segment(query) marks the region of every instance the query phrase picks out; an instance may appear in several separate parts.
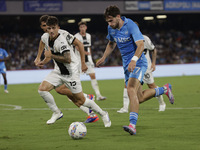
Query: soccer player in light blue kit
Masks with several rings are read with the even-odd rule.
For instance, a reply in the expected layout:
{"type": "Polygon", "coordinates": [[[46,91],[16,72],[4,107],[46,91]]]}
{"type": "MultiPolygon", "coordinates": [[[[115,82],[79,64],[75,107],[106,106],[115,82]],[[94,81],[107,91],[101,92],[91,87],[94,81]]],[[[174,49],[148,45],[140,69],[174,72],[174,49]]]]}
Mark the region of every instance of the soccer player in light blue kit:
{"type": "Polygon", "coordinates": [[[106,58],[107,58],[117,45],[121,53],[122,58],[125,77],[125,81],[127,88],[129,98],[130,102],[130,112],[129,119],[130,123],[129,126],[123,126],[124,130],[128,132],[132,135],[136,134],[136,125],[138,117],[139,109],[139,104],[155,96],[166,94],[168,97],[171,103],[174,103],[174,99],[173,95],[171,91],[171,85],[167,84],[162,87],[157,88],[153,89],[149,89],[142,91],[142,87],[143,79],[145,73],[147,69],[147,61],[143,53],[144,47],[144,40],[143,36],[138,27],[132,20],[125,17],[121,17],[119,8],[116,6],[110,6],[105,9],[104,16],[107,23],[108,21],[108,32],[107,39],[109,40],[102,58],[97,61],[97,67],[104,62],[106,58]]]}
{"type": "Polygon", "coordinates": [[[7,83],[6,72],[6,68],[4,60],[5,61],[9,59],[9,56],[5,49],[0,48],[0,73],[2,74],[4,81],[4,91],[5,93],[9,93],[7,89],[7,83]]]}

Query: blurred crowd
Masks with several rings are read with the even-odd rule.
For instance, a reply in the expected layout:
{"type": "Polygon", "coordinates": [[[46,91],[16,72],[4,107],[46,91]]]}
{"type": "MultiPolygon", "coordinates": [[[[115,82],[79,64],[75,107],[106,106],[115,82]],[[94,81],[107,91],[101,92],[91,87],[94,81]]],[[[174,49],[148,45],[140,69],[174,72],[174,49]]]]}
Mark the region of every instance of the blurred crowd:
{"type": "MultiPolygon", "coordinates": [[[[160,32],[152,31],[145,31],[144,29],[143,34],[149,36],[153,43],[156,47],[158,52],[157,55],[157,64],[172,64],[195,63],[200,63],[200,31],[186,30],[188,31],[181,31],[169,30],[171,31],[163,30],[158,31],[160,32]]],[[[41,33],[33,33],[29,35],[16,33],[10,33],[8,34],[1,34],[0,39],[1,47],[7,50],[10,56],[10,60],[6,62],[7,70],[31,69],[38,69],[34,64],[34,60],[36,57],[39,43],[40,39],[41,33]]],[[[102,57],[104,51],[107,43],[108,42],[106,38],[106,33],[96,33],[92,35],[92,53],[94,64],[98,59],[102,57]]],[[[117,47],[112,54],[108,58],[103,66],[122,66],[121,55],[117,47]]],[[[53,63],[50,63],[43,68],[53,68],[53,63]]]]}

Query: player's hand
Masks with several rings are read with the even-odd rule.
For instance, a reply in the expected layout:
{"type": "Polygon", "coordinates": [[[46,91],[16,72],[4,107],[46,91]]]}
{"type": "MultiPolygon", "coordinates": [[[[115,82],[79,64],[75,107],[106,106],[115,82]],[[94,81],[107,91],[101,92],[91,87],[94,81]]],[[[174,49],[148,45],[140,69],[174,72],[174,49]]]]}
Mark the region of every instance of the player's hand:
{"type": "Polygon", "coordinates": [[[41,68],[45,65],[44,64],[41,60],[38,64],[37,62],[37,66],[40,68],[41,68]]]}
{"type": "Polygon", "coordinates": [[[128,70],[129,72],[133,72],[134,68],[135,70],[136,65],[136,61],[131,60],[131,61],[128,66],[128,70]]]}
{"type": "Polygon", "coordinates": [[[40,58],[35,57],[37,58],[34,60],[34,64],[37,66],[39,65],[37,64],[41,61],[40,58]]]}
{"type": "Polygon", "coordinates": [[[103,62],[104,64],[105,58],[104,57],[100,58],[96,63],[96,66],[99,67],[100,67],[100,66],[103,62]]]}
{"type": "Polygon", "coordinates": [[[86,73],[84,72],[86,72],[88,68],[85,63],[82,63],[81,66],[82,72],[86,73]]]}
{"type": "Polygon", "coordinates": [[[45,57],[50,58],[51,58],[52,54],[52,53],[49,47],[48,47],[47,51],[46,49],[44,53],[45,57]]]}

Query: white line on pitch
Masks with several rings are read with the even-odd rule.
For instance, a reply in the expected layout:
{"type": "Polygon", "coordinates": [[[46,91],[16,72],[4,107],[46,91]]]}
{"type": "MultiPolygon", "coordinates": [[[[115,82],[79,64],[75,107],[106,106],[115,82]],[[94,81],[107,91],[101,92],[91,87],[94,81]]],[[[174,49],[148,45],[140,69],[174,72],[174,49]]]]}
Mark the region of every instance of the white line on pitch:
{"type": "MultiPolygon", "coordinates": [[[[49,108],[22,108],[22,106],[13,105],[1,104],[0,105],[4,106],[15,107],[13,108],[0,108],[0,110],[49,110],[49,108]]],[[[173,110],[177,110],[192,109],[200,109],[200,107],[189,107],[183,108],[179,107],[181,108],[165,108],[168,109],[173,110]]],[[[81,110],[78,108],[59,108],[62,110],[81,110]]],[[[102,108],[105,110],[116,110],[121,108],[102,108]]],[[[159,108],[141,108],[141,110],[148,110],[157,109],[159,108]]]]}

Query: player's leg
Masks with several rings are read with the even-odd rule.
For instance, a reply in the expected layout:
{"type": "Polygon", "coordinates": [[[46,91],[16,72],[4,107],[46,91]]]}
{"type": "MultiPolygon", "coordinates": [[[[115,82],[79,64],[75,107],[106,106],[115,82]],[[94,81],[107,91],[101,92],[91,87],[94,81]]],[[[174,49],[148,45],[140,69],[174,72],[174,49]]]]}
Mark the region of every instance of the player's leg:
{"type": "Polygon", "coordinates": [[[136,125],[138,118],[139,109],[139,105],[138,90],[141,90],[140,85],[141,87],[141,83],[143,83],[143,78],[145,73],[147,69],[147,64],[143,64],[136,66],[133,72],[129,72],[127,67],[124,69],[125,73],[125,81],[127,88],[128,95],[130,103],[129,105],[130,109],[129,118],[130,123],[129,126],[123,126],[123,127],[125,131],[130,133],[131,135],[135,135],[136,133],[136,125]]]}
{"type": "Polygon", "coordinates": [[[123,93],[123,107],[119,110],[116,112],[121,113],[128,113],[129,101],[127,90],[127,89],[126,85],[125,85],[123,93]]]}
{"type": "MultiPolygon", "coordinates": [[[[55,88],[55,91],[60,94],[63,95],[65,95],[71,100],[73,97],[72,93],[69,88],[67,88],[65,84],[64,84],[60,86],[55,88]]],[[[92,94],[89,94],[83,93],[84,95],[84,97],[88,97],[89,99],[94,100],[95,98],[96,97],[92,94]]]]}
{"type": "MultiPolygon", "coordinates": [[[[99,120],[99,117],[90,109],[86,107],[82,106],[80,107],[78,106],[81,110],[87,114],[87,120],[84,122],[89,123],[95,122],[99,120]]],[[[74,98],[74,97],[70,89],[66,87],[66,85],[64,84],[60,86],[55,89],[57,93],[61,94],[62,95],[66,95],[69,99],[69,100],[73,102],[75,101],[74,98]]],[[[87,94],[83,93],[85,98],[87,98],[91,100],[94,100],[95,96],[91,94],[87,94]]]]}
{"type": "MultiPolygon", "coordinates": [[[[166,105],[163,98],[163,95],[158,95],[160,96],[156,97],[158,99],[159,105],[159,110],[157,111],[165,111],[166,105]]],[[[156,85],[156,84],[154,82],[150,84],[147,84],[149,88],[154,89],[159,87],[157,86],[156,85]]]]}
{"type": "MultiPolygon", "coordinates": [[[[146,83],[150,89],[154,89],[157,88],[156,84],[155,84],[153,75],[151,70],[148,71],[150,72],[146,72],[143,79],[144,83],[146,83]]],[[[166,105],[165,103],[162,95],[159,96],[155,98],[159,99],[158,100],[159,104],[159,111],[165,111],[166,105]]]]}
{"type": "Polygon", "coordinates": [[[55,88],[55,91],[59,94],[68,96],[68,97],[72,95],[68,93],[72,92],[64,85],[66,84],[64,84],[60,86],[55,88]]]}
{"type": "Polygon", "coordinates": [[[2,73],[2,74],[4,81],[4,91],[5,93],[9,93],[9,91],[7,89],[7,82],[6,73],[2,73]]]}
{"type": "Polygon", "coordinates": [[[63,117],[63,114],[62,113],[57,106],[55,102],[54,98],[51,94],[50,92],[53,88],[54,90],[54,86],[50,83],[46,81],[43,81],[40,85],[38,89],[38,92],[40,95],[44,100],[50,109],[53,113],[51,118],[45,123],[50,124],[52,124],[57,120],[63,117]]]}
{"type": "Polygon", "coordinates": [[[171,90],[171,84],[167,83],[169,84],[167,84],[162,87],[158,87],[154,89],[147,89],[143,91],[141,92],[143,93],[139,92],[142,94],[139,94],[139,102],[142,103],[152,98],[153,97],[157,97],[161,95],[166,94],[168,97],[171,104],[175,103],[174,102],[174,97],[171,90]]]}
{"type": "Polygon", "coordinates": [[[128,132],[132,135],[136,134],[136,124],[138,119],[139,107],[139,100],[137,95],[138,89],[140,85],[140,81],[138,79],[134,78],[129,78],[127,89],[128,95],[130,102],[130,107],[129,105],[130,109],[129,119],[130,123],[129,126],[123,126],[124,130],[128,132]]]}
{"type": "Polygon", "coordinates": [[[96,78],[94,67],[94,66],[93,62],[87,62],[86,65],[87,63],[88,71],[87,69],[86,74],[88,74],[90,76],[91,80],[91,85],[93,89],[95,92],[96,96],[96,100],[104,100],[107,98],[103,96],[102,96],[100,92],[99,86],[97,81],[96,78]]]}
{"type": "Polygon", "coordinates": [[[104,111],[93,101],[89,100],[89,99],[84,97],[83,92],[79,92],[81,93],[73,93],[74,97],[74,99],[73,100],[76,105],[80,107],[84,106],[90,108],[96,112],[99,113],[102,118],[105,127],[109,127],[111,126],[111,122],[109,118],[108,112],[104,111]]]}
{"type": "Polygon", "coordinates": [[[54,98],[50,92],[53,88],[58,86],[62,84],[61,80],[61,76],[54,71],[52,71],[44,80],[40,85],[38,89],[38,92],[40,95],[44,100],[50,109],[53,113],[51,119],[50,118],[47,122],[47,124],[52,124],[57,120],[63,117],[63,114],[62,113],[57,106],[55,102],[54,98]]]}

